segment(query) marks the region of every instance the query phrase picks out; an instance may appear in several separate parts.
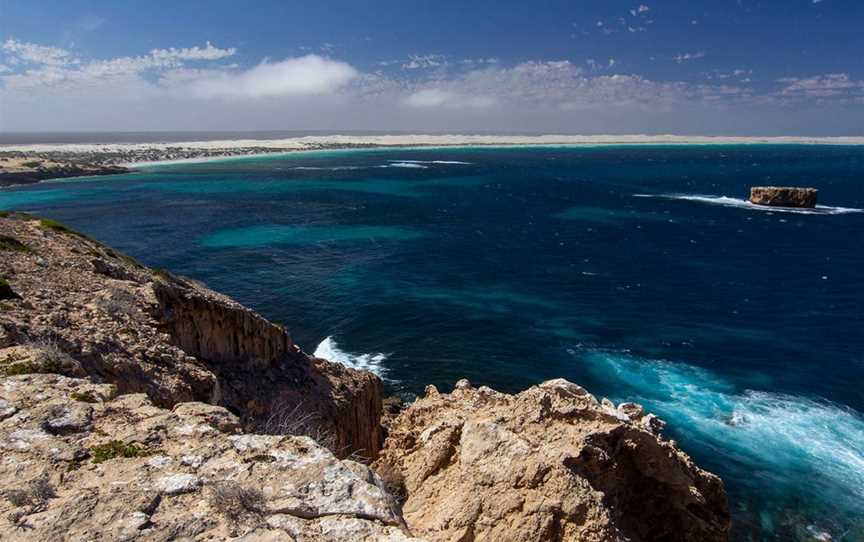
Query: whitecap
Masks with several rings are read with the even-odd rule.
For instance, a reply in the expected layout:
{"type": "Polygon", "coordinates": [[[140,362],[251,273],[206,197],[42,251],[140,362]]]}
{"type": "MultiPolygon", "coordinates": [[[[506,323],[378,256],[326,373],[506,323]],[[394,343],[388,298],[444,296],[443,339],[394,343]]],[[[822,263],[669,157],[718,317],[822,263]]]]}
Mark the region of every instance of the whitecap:
{"type": "Polygon", "coordinates": [[[470,165],[473,163],[464,161],[446,160],[387,160],[390,162],[403,163],[426,164],[434,164],[457,165],[470,165]]]}
{"type": "Polygon", "coordinates": [[[386,168],[405,168],[424,169],[428,169],[429,166],[424,165],[419,163],[409,162],[403,162],[395,162],[390,164],[379,166],[377,167],[386,168]]]}
{"type": "Polygon", "coordinates": [[[326,167],[304,166],[291,167],[291,169],[296,170],[321,171],[333,171],[350,170],[354,170],[365,169],[365,166],[340,166],[326,167]]]}
{"type": "Polygon", "coordinates": [[[649,198],[658,198],[691,201],[730,207],[734,207],[757,211],[776,212],[781,212],[799,214],[824,215],[834,215],[864,212],[864,209],[819,205],[814,208],[800,208],[776,207],[753,204],[749,200],[725,196],[703,195],[673,194],[633,194],[634,197],[649,198]]]}
{"type": "Polygon", "coordinates": [[[864,417],[851,408],[820,399],[767,391],[749,390],[739,391],[728,381],[707,370],[685,364],[642,358],[625,353],[583,349],[568,351],[588,362],[587,368],[620,395],[616,399],[639,402],[671,423],[672,427],[689,436],[691,441],[746,465],[747,472],[759,472],[762,477],[769,477],[774,488],[786,487],[828,502],[843,499],[843,495],[854,495],[858,502],[850,511],[864,512],[864,417]]]}
{"type": "Polygon", "coordinates": [[[320,358],[339,363],[343,365],[351,368],[369,371],[383,379],[394,383],[393,379],[388,379],[384,376],[389,369],[382,364],[388,359],[389,355],[384,353],[364,354],[349,353],[340,349],[338,344],[332,336],[328,336],[318,344],[313,354],[314,357],[320,358]]]}

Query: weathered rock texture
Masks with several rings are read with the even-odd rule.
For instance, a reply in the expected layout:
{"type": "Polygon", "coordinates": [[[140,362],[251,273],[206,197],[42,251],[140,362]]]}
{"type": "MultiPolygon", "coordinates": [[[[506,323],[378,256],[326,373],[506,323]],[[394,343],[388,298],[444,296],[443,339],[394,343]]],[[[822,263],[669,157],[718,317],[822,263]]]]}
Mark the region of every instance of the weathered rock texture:
{"type": "Polygon", "coordinates": [[[600,403],[581,387],[561,379],[541,384],[516,395],[506,395],[484,387],[475,390],[465,381],[460,381],[452,394],[440,394],[432,387],[393,422],[385,447],[376,465],[382,472],[395,470],[403,475],[406,499],[402,513],[415,534],[433,541],[725,541],[731,523],[723,485],[718,477],[698,468],[674,443],[658,436],[664,423],[635,404],[600,403]]]}
{"type": "Polygon", "coordinates": [[[25,370],[16,352],[4,351],[3,347],[33,345],[45,347],[57,357],[72,357],[79,370],[65,374],[90,376],[94,381],[115,384],[121,393],[146,393],[156,404],[167,408],[179,402],[200,401],[221,405],[241,416],[246,427],[274,433],[298,431],[298,419],[303,422],[300,429],[328,439],[330,447],[343,456],[354,452],[374,458],[384,438],[379,422],[381,416],[382,384],[374,375],[308,356],[295,345],[284,328],[271,323],[253,311],[193,281],[148,269],[92,240],[51,223],[23,215],[0,216],[0,233],[26,247],[18,250],[0,250],[0,279],[6,280],[20,299],[4,300],[0,318],[0,374],[25,370]],[[7,366],[14,361],[20,366],[12,370],[7,366]]]}
{"type": "Polygon", "coordinates": [[[240,420],[226,409],[198,402],[176,404],[172,411],[155,406],[145,394],[116,395],[115,387],[54,374],[33,374],[0,378],[0,539],[7,541],[241,540],[252,541],[411,541],[396,504],[377,475],[366,466],[349,460],[340,460],[308,437],[240,434],[240,420]]]}
{"type": "Polygon", "coordinates": [[[752,187],[750,194],[750,201],[755,204],[771,206],[786,207],[812,208],[816,207],[818,190],[813,188],[764,186],[762,187],[752,187]]]}

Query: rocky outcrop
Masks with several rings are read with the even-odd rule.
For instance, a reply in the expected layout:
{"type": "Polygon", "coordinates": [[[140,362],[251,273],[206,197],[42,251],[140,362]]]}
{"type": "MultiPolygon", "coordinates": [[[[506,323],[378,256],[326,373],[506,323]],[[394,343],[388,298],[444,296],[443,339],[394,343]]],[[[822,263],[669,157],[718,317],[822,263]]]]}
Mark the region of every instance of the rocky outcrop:
{"type": "Polygon", "coordinates": [[[338,458],[308,437],[242,434],[240,420],[226,409],[202,403],[178,403],[171,411],[157,407],[143,394],[116,395],[115,387],[53,374],[32,374],[2,378],[0,387],[0,539],[5,541],[160,540],[334,541],[341,540],[407,542],[413,540],[381,479],[365,465],[338,458]]]}
{"type": "Polygon", "coordinates": [[[814,208],[816,206],[818,190],[814,188],[790,187],[763,186],[761,187],[752,187],[750,193],[750,202],[756,204],[761,205],[783,207],[814,208]]]}
{"type": "MultiPolygon", "coordinates": [[[[159,406],[168,407],[184,401],[199,401],[222,405],[240,416],[248,429],[273,433],[300,432],[317,436],[340,455],[356,453],[373,458],[382,444],[381,415],[382,383],[374,375],[308,356],[292,342],[287,331],[234,301],[191,280],[148,268],[54,222],[13,214],[0,219],[0,233],[27,248],[2,252],[0,275],[21,299],[9,299],[0,315],[0,335],[8,346],[36,345],[75,359],[83,373],[98,382],[113,383],[121,393],[145,393],[159,406]]],[[[19,370],[0,365],[0,371],[19,370]]],[[[0,364],[7,358],[0,349],[0,364]]]]}
{"type": "Polygon", "coordinates": [[[435,541],[552,541],[726,541],[730,520],[723,484],[718,477],[698,468],[674,443],[659,436],[664,423],[637,405],[600,402],[577,385],[556,379],[512,396],[483,387],[476,389],[462,380],[451,394],[439,394],[433,386],[396,418],[376,466],[383,472],[397,472],[400,483],[404,480],[404,517],[416,535],[435,541]]]}
{"type": "Polygon", "coordinates": [[[42,180],[86,176],[94,176],[120,174],[131,171],[124,166],[95,164],[80,162],[60,161],[52,159],[14,155],[0,157],[0,186],[6,186],[20,184],[33,184],[42,180]]]}
{"type": "Polygon", "coordinates": [[[381,540],[526,541],[724,541],[730,524],[722,481],[699,468],[661,433],[664,423],[635,404],[600,402],[580,387],[562,380],[548,382],[512,396],[460,381],[451,395],[428,388],[425,396],[404,409],[394,402],[387,407],[389,435],[382,452],[382,384],[376,376],[304,354],[282,327],[192,280],[149,268],[57,223],[21,214],[0,213],[0,277],[16,294],[0,304],[0,540],[381,540]],[[372,469],[345,457],[377,459],[372,469]]]}

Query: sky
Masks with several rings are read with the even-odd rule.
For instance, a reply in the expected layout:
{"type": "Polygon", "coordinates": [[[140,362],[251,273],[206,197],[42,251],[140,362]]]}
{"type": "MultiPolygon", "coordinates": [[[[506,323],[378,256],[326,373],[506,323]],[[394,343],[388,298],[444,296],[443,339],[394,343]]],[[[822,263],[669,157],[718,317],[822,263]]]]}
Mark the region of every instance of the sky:
{"type": "Polygon", "coordinates": [[[661,133],[717,135],[864,135],[864,0],[614,0],[526,1],[504,0],[248,1],[0,0],[0,132],[40,131],[257,130],[554,133],[588,134],[661,133]]]}

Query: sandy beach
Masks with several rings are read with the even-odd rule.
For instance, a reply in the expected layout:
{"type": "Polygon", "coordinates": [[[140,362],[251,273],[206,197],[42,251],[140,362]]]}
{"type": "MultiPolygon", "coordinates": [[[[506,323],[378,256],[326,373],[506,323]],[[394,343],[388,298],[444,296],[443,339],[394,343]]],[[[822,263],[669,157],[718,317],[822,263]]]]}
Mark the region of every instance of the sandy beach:
{"type": "Polygon", "coordinates": [[[864,137],[750,137],[651,135],[538,135],[534,136],[514,135],[448,135],[444,134],[426,135],[336,135],[272,139],[242,139],[198,141],[136,143],[93,143],[0,145],[0,156],[16,156],[35,157],[80,163],[107,165],[149,165],[185,161],[197,161],[230,157],[301,151],[361,148],[475,146],[534,146],[557,145],[587,146],[606,145],[709,145],[752,144],[860,145],[864,145],[864,137]]]}

